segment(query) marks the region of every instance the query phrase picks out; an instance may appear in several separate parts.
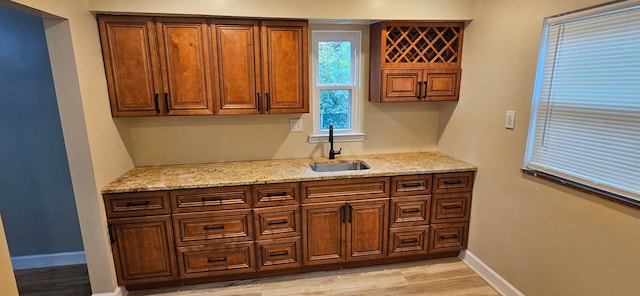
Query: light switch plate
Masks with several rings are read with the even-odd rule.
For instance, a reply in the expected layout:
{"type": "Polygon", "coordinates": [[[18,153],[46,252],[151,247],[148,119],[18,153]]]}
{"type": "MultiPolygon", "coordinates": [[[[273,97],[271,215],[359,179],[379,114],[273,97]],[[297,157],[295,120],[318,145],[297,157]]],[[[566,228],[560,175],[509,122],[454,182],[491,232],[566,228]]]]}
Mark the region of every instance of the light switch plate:
{"type": "Polygon", "coordinates": [[[508,129],[514,129],[515,127],[516,111],[508,111],[506,112],[505,121],[505,128],[508,129]]]}
{"type": "Polygon", "coordinates": [[[290,119],[290,131],[293,132],[302,132],[303,130],[303,120],[298,118],[299,119],[290,119]]]}

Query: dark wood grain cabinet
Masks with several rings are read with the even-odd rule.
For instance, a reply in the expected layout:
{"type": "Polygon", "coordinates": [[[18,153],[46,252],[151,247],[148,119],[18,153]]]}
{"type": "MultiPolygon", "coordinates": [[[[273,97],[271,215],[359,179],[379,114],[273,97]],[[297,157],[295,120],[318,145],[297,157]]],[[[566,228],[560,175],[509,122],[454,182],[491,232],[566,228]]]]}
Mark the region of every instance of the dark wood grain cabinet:
{"type": "Polygon", "coordinates": [[[462,46],[464,27],[464,22],[410,22],[391,21],[378,23],[371,25],[370,86],[370,101],[377,102],[408,102],[458,100],[460,86],[462,46]]]}
{"type": "Polygon", "coordinates": [[[426,174],[310,181],[147,192],[116,193],[104,194],[104,199],[117,274],[119,283],[130,289],[146,288],[153,284],[172,285],[254,277],[393,262],[454,256],[466,247],[469,227],[471,196],[474,172],[456,172],[452,173],[426,174]]]}

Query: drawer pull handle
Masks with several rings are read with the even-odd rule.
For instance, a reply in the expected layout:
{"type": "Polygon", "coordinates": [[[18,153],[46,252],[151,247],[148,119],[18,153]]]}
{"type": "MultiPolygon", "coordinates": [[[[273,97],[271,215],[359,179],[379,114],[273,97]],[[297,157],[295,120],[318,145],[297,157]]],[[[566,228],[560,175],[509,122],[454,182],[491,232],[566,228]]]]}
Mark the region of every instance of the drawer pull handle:
{"type": "Polygon", "coordinates": [[[224,257],[220,258],[208,258],[207,262],[210,263],[222,262],[226,262],[227,261],[227,257],[224,257]]]}
{"type": "Polygon", "coordinates": [[[446,185],[457,185],[465,183],[463,182],[465,181],[458,179],[460,180],[445,180],[444,183],[446,185]]]}
{"type": "Polygon", "coordinates": [[[414,213],[421,212],[421,210],[417,208],[413,208],[415,209],[404,209],[403,208],[402,213],[414,213]]]}
{"type": "Polygon", "coordinates": [[[419,239],[415,238],[413,239],[401,239],[400,242],[402,244],[412,243],[416,243],[419,242],[419,239]]]}
{"type": "Polygon", "coordinates": [[[138,206],[145,206],[150,204],[150,201],[139,201],[135,202],[127,202],[126,205],[127,207],[138,206]]]}
{"type": "Polygon", "coordinates": [[[210,225],[204,226],[204,230],[209,230],[224,229],[225,227],[224,223],[219,225],[215,225],[211,226],[210,225]]]}
{"type": "Polygon", "coordinates": [[[288,196],[287,192],[277,192],[275,193],[267,193],[266,192],[265,197],[283,197],[288,196]]]}
{"type": "Polygon", "coordinates": [[[288,251],[281,251],[279,252],[271,252],[270,251],[269,256],[273,257],[280,256],[285,256],[289,254],[288,251]]]}
{"type": "Polygon", "coordinates": [[[454,235],[442,235],[441,234],[440,239],[451,239],[458,238],[460,237],[456,234],[452,234],[454,235]]]}
{"type": "Polygon", "coordinates": [[[267,225],[272,225],[287,224],[288,222],[288,220],[284,219],[286,220],[271,221],[267,222],[267,225]]]}
{"type": "Polygon", "coordinates": [[[202,197],[201,200],[201,202],[209,202],[216,201],[220,201],[223,199],[220,197],[202,197]]]}
{"type": "Polygon", "coordinates": [[[420,182],[417,182],[413,183],[404,183],[403,182],[402,187],[407,188],[423,187],[422,183],[420,182]]]}
{"type": "Polygon", "coordinates": [[[463,207],[460,205],[444,205],[443,208],[446,209],[460,209],[463,207]]]}

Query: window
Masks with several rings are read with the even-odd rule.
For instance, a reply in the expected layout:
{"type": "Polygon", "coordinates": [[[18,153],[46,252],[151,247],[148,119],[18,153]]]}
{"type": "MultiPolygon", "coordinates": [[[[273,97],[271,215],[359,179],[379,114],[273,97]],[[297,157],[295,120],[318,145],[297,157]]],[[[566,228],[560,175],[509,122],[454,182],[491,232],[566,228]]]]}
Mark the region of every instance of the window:
{"type": "Polygon", "coordinates": [[[336,141],[363,141],[364,135],[360,129],[359,107],[360,89],[361,31],[337,31],[315,30],[312,33],[313,50],[312,59],[312,73],[311,77],[313,102],[314,134],[309,137],[310,143],[327,141],[329,126],[333,125],[336,141]]]}
{"type": "Polygon", "coordinates": [[[640,1],[626,1],[545,19],[537,76],[534,89],[531,119],[524,170],[634,204],[640,206],[640,1]]]}

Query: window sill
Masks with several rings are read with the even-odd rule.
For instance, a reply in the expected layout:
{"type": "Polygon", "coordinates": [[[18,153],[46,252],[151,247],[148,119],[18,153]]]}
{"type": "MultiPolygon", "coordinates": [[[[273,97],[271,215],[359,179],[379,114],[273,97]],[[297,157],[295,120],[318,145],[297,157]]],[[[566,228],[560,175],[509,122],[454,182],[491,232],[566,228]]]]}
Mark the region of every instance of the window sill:
{"type": "MultiPolygon", "coordinates": [[[[334,134],[334,142],[360,142],[364,141],[365,137],[365,133],[350,133],[348,134],[334,134]]],[[[328,142],[328,134],[313,134],[309,135],[308,142],[311,143],[323,143],[328,142]]]]}
{"type": "Polygon", "coordinates": [[[522,168],[521,172],[527,175],[542,179],[558,184],[577,190],[598,196],[602,198],[610,200],[624,205],[629,206],[640,209],[640,201],[631,198],[606,191],[583,184],[560,177],[544,172],[533,169],[527,168],[522,168]]]}

